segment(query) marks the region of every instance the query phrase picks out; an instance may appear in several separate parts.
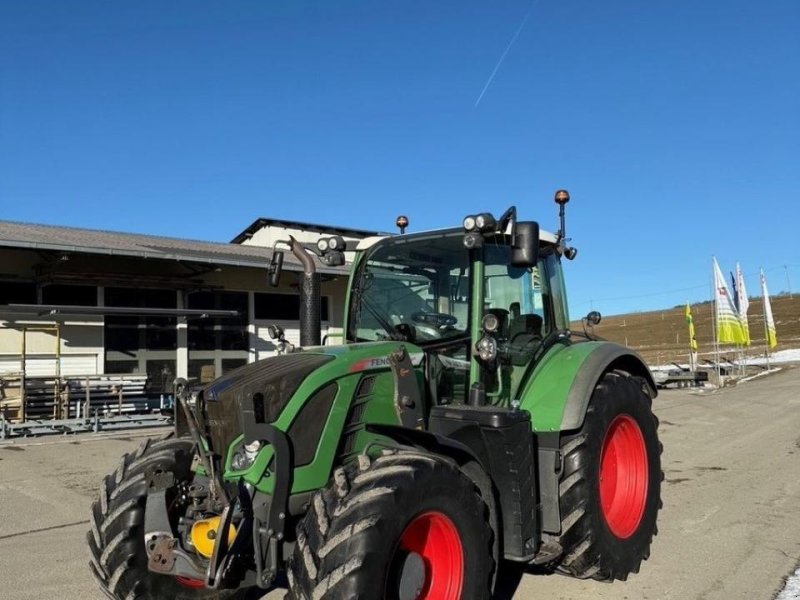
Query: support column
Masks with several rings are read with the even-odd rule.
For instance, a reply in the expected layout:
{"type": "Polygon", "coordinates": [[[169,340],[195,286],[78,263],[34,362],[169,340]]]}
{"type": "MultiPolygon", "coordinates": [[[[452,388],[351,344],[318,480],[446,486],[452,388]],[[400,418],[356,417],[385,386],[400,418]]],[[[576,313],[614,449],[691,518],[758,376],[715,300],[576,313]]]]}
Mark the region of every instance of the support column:
{"type": "MultiPolygon", "coordinates": [[[[105,321],[106,317],[104,315],[100,317],[101,321],[100,346],[99,351],[96,357],[96,374],[105,374],[105,357],[106,351],[105,328],[105,321]]],[[[97,286],[97,304],[100,308],[105,306],[105,290],[104,286],[97,286]]]]}
{"type": "Polygon", "coordinates": [[[256,362],[257,358],[257,340],[258,340],[255,322],[255,292],[249,290],[248,295],[248,319],[247,323],[248,343],[248,364],[256,362]]]}
{"type": "MultiPolygon", "coordinates": [[[[186,317],[177,317],[177,336],[176,377],[188,378],[188,326],[186,317]]],[[[178,309],[185,309],[185,296],[184,292],[180,290],[176,292],[177,296],[177,305],[178,309]]]]}

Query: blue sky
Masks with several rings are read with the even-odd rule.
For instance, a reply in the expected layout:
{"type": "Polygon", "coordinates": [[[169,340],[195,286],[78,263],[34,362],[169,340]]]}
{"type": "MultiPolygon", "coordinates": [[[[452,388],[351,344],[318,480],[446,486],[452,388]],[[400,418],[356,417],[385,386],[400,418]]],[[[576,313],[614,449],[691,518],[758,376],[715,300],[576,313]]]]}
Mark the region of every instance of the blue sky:
{"type": "Polygon", "coordinates": [[[758,293],[757,268],[766,267],[772,293],[786,289],[786,271],[800,292],[800,4],[796,0],[604,1],[280,2],[135,2],[6,0],[0,4],[0,218],[227,241],[259,216],[332,223],[370,229],[392,229],[396,214],[408,214],[413,230],[458,224],[465,214],[517,205],[521,216],[557,228],[552,193],[561,186],[571,190],[567,229],[580,252],[566,267],[573,317],[595,308],[607,314],[664,307],[709,297],[711,254],[716,254],[725,272],[741,261],[750,293],[758,293]]]}

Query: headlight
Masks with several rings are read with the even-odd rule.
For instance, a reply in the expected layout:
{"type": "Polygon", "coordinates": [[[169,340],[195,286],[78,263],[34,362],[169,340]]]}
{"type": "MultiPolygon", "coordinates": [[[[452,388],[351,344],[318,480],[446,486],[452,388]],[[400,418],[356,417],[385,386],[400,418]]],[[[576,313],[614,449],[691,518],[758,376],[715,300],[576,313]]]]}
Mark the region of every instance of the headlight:
{"type": "Polygon", "coordinates": [[[482,213],[475,217],[475,224],[478,229],[483,232],[487,232],[494,231],[497,226],[496,221],[492,215],[488,213],[482,213]]]}
{"type": "Polygon", "coordinates": [[[235,453],[231,461],[231,467],[236,471],[242,471],[248,469],[254,462],[262,446],[261,445],[260,441],[256,440],[250,444],[241,446],[235,453]]]}
{"type": "Polygon", "coordinates": [[[476,220],[474,216],[468,216],[464,219],[463,224],[463,226],[466,231],[472,231],[476,226],[476,220]]]}
{"type": "Polygon", "coordinates": [[[497,341],[492,337],[486,336],[479,341],[476,346],[480,359],[485,362],[489,362],[495,359],[497,355],[497,341]]]}

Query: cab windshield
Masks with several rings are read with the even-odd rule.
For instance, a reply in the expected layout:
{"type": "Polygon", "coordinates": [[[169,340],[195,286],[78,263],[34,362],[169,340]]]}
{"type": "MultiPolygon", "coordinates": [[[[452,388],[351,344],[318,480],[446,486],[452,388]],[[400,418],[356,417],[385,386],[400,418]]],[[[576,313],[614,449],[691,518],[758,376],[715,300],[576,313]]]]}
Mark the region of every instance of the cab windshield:
{"type": "Polygon", "coordinates": [[[374,248],[360,268],[352,287],[348,337],[355,341],[400,340],[422,343],[468,336],[469,258],[463,244],[463,232],[453,232],[406,240],[393,239],[374,248]]]}

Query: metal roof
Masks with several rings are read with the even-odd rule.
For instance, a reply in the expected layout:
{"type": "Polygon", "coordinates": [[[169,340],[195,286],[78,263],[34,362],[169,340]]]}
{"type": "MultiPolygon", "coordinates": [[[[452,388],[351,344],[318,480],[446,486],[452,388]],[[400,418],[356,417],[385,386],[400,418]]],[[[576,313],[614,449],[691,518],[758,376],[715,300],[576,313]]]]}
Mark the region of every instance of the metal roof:
{"type": "MultiPolygon", "coordinates": [[[[0,247],[117,256],[256,268],[266,269],[272,257],[272,249],[256,246],[214,242],[78,228],[4,221],[0,221],[0,247]]],[[[284,269],[295,271],[303,270],[290,252],[285,252],[284,269]]],[[[328,267],[317,262],[317,270],[323,273],[347,273],[347,268],[328,267]]]]}
{"type": "Polygon", "coordinates": [[[316,232],[329,235],[339,235],[347,237],[362,238],[378,235],[381,232],[366,230],[349,228],[333,225],[326,225],[279,219],[263,218],[258,218],[243,231],[236,236],[230,243],[240,244],[251,237],[258,231],[268,226],[316,232]]]}

